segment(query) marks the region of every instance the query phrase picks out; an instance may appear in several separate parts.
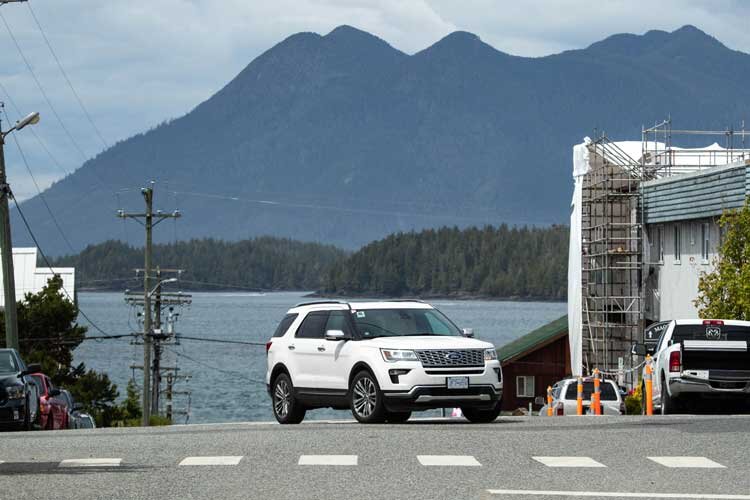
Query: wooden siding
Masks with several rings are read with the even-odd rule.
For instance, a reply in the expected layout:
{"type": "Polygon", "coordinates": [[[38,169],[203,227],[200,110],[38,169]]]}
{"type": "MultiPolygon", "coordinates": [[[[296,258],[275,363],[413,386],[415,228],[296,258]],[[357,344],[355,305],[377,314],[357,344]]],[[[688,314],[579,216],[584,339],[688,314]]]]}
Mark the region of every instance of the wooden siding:
{"type": "Polygon", "coordinates": [[[533,404],[534,411],[538,411],[541,406],[534,403],[535,397],[542,396],[546,397],[546,391],[547,387],[571,374],[568,336],[564,335],[556,340],[541,347],[533,350],[515,358],[511,361],[503,364],[503,393],[502,410],[507,411],[512,411],[518,408],[528,409],[529,402],[533,404]],[[516,376],[534,376],[534,397],[529,398],[525,397],[519,398],[516,393],[516,376]]]}
{"type": "Polygon", "coordinates": [[[749,192],[750,184],[750,166],[740,165],[741,166],[718,168],[699,174],[675,177],[670,179],[643,183],[643,205],[646,224],[655,224],[667,222],[719,216],[727,209],[742,207],[749,192]]]}

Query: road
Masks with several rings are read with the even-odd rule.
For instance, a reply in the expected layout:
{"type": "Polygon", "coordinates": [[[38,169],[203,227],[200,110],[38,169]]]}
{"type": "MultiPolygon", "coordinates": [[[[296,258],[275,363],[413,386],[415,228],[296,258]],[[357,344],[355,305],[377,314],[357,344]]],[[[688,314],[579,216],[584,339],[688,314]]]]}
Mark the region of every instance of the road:
{"type": "Polygon", "coordinates": [[[343,422],[309,422],[296,426],[253,423],[179,426],[144,429],[107,429],[4,434],[0,438],[0,498],[25,499],[109,498],[126,499],[213,499],[236,498],[265,499],[497,499],[502,500],[580,498],[585,492],[592,498],[689,498],[750,500],[750,416],[657,416],[653,417],[623,417],[501,418],[489,425],[473,425],[460,421],[436,420],[411,422],[400,425],[365,425],[343,422]]]}

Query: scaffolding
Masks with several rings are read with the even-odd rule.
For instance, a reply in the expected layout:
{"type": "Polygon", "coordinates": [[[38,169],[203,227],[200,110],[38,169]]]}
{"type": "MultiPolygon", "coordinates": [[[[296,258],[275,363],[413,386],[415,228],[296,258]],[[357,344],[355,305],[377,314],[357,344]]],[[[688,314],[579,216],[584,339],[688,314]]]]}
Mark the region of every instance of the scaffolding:
{"type": "MultiPolygon", "coordinates": [[[[750,136],[743,124],[740,130],[727,129],[722,131],[672,129],[671,118],[648,128],[643,127],[640,148],[631,147],[634,143],[616,143],[602,135],[588,145],[588,172],[583,178],[581,231],[582,265],[582,360],[584,372],[590,373],[595,367],[614,374],[632,366],[631,345],[641,341],[647,321],[644,314],[645,294],[644,273],[648,272],[648,252],[644,251],[644,244],[648,239],[645,231],[641,184],[645,181],[699,171],[750,159],[750,150],[746,149],[745,138],[750,136]],[[715,143],[705,148],[681,148],[672,145],[674,135],[710,137],[715,143]],[[724,146],[716,143],[723,138],[724,146]]],[[[631,386],[637,374],[632,373],[621,381],[631,386]]]]}
{"type": "Polygon", "coordinates": [[[582,212],[582,233],[583,355],[584,370],[590,372],[595,368],[614,372],[623,367],[625,353],[629,352],[641,329],[642,307],[641,281],[642,263],[642,229],[638,212],[639,206],[640,184],[643,179],[641,164],[630,156],[615,143],[603,136],[589,144],[589,173],[584,177],[582,212]]]}

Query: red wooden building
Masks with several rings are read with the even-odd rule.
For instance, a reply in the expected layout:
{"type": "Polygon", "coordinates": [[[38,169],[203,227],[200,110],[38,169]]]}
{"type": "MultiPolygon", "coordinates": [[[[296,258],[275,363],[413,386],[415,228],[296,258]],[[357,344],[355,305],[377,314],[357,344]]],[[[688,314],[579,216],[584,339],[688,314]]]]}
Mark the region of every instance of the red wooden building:
{"type": "Polygon", "coordinates": [[[518,408],[528,409],[529,403],[533,404],[534,411],[542,406],[534,402],[536,397],[545,397],[547,387],[571,374],[568,334],[568,317],[564,316],[505,345],[498,350],[498,356],[502,365],[504,384],[502,410],[512,411],[518,408]]]}

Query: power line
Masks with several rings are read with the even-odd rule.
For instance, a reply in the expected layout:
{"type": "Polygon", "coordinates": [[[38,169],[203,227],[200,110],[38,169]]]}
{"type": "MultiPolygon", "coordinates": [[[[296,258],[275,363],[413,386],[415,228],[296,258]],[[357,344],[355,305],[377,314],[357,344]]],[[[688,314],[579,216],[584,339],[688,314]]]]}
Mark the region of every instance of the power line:
{"type": "Polygon", "coordinates": [[[91,116],[73,85],[54,50],[45,33],[33,10],[30,2],[26,2],[28,8],[38,28],[40,33],[46,44],[66,82],[71,90],[83,112],[92,127],[104,146],[108,149],[109,145],[104,138],[100,130],[94,122],[91,116]]]}
{"type": "MultiPolygon", "coordinates": [[[[71,344],[78,343],[78,340],[68,340],[58,337],[52,337],[36,338],[31,337],[19,339],[20,342],[39,342],[37,341],[54,342],[60,344],[71,344]]],[[[130,334],[122,334],[102,336],[86,336],[79,340],[81,341],[93,340],[97,341],[117,339],[140,336],[141,335],[132,333],[130,334]]]]}
{"type": "MultiPolygon", "coordinates": [[[[46,264],[51,269],[53,267],[40,246],[18,202],[15,197],[11,196],[15,206],[29,234],[46,264]]],[[[77,306],[76,302],[64,286],[64,284],[61,284],[61,288],[70,301],[75,304],[79,314],[87,320],[89,324],[106,337],[113,337],[101,328],[86,315],[84,311],[77,306]]]]}
{"type": "Polygon", "coordinates": [[[0,13],[0,18],[5,26],[18,52],[25,64],[42,95],[61,127],[74,147],[81,155],[85,162],[88,158],[88,157],[81,147],[77,143],[68,129],[65,125],[57,111],[48,96],[29,61],[26,57],[10,27],[1,11],[0,13]]]}
{"type": "Polygon", "coordinates": [[[177,356],[178,358],[181,357],[198,365],[229,375],[238,376],[242,377],[244,381],[259,384],[266,385],[266,382],[258,380],[247,378],[244,373],[238,371],[222,369],[209,364],[191,357],[183,353],[177,351],[170,348],[166,348],[177,356]]]}
{"type": "Polygon", "coordinates": [[[198,337],[186,336],[177,334],[175,339],[182,340],[192,340],[197,341],[218,343],[233,344],[243,345],[260,346],[264,346],[267,344],[264,342],[258,342],[244,341],[221,339],[214,339],[198,337]]]}
{"type": "MultiPolygon", "coordinates": [[[[12,134],[15,143],[29,176],[30,176],[38,194],[58,231],[72,253],[76,253],[76,251],[65,234],[41,190],[30,167],[25,154],[16,135],[17,134],[12,134]]],[[[7,118],[7,113],[5,113],[5,114],[7,118]]]]}

